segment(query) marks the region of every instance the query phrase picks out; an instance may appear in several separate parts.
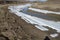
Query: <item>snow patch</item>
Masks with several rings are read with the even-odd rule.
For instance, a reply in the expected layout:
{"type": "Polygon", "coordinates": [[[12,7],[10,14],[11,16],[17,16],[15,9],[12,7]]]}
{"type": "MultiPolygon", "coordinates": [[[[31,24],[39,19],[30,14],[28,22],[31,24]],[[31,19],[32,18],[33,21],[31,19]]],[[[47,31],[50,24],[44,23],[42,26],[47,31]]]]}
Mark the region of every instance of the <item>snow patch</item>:
{"type": "Polygon", "coordinates": [[[54,38],[59,36],[57,35],[59,34],[54,33],[56,34],[51,34],[50,36],[54,38]]]}
{"type": "Polygon", "coordinates": [[[30,10],[43,13],[47,14],[48,13],[56,14],[60,14],[60,12],[56,12],[45,10],[33,8],[29,8],[29,10],[30,10]]]}
{"type": "Polygon", "coordinates": [[[36,27],[41,30],[44,31],[48,31],[48,29],[42,26],[46,26],[56,30],[58,30],[56,31],[60,33],[60,23],[58,22],[50,21],[36,17],[30,15],[20,12],[19,11],[12,8],[9,9],[15,13],[13,14],[17,14],[15,15],[19,16],[27,22],[33,24],[35,24],[35,28],[36,27]]]}

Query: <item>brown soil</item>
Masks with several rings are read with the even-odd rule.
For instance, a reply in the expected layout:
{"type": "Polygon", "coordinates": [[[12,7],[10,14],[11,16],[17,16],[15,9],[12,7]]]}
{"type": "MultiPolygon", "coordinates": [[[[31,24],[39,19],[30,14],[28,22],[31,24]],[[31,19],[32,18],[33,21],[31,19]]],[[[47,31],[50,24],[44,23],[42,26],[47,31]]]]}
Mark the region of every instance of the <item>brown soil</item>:
{"type": "Polygon", "coordinates": [[[8,9],[5,7],[1,8],[0,9],[0,39],[7,40],[44,40],[45,36],[47,36],[47,34],[45,32],[41,31],[34,26],[35,25],[29,24],[23,20],[22,21],[21,17],[19,17],[14,14],[10,13],[8,9]]]}
{"type": "Polygon", "coordinates": [[[31,7],[35,8],[47,10],[51,11],[60,12],[60,0],[58,1],[59,0],[52,1],[54,0],[51,0],[45,3],[41,3],[39,2],[33,3],[33,6],[31,7]]]}

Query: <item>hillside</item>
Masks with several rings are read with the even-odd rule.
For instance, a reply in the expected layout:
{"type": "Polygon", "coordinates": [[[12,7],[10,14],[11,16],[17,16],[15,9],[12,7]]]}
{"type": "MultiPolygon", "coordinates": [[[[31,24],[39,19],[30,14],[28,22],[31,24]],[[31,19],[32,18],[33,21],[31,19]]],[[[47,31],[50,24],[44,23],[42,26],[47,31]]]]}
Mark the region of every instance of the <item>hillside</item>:
{"type": "Polygon", "coordinates": [[[55,3],[60,3],[60,0],[48,0],[48,2],[55,3]]]}
{"type": "Polygon", "coordinates": [[[0,6],[0,39],[7,40],[41,40],[39,39],[43,40],[45,37],[46,36],[48,35],[46,33],[41,31],[38,29],[34,27],[34,25],[26,23],[25,21],[20,18],[22,17],[19,17],[14,14],[10,13],[6,7],[6,6],[2,8],[0,6]]]}
{"type": "Polygon", "coordinates": [[[47,0],[50,1],[60,1],[60,0],[47,0]]]}

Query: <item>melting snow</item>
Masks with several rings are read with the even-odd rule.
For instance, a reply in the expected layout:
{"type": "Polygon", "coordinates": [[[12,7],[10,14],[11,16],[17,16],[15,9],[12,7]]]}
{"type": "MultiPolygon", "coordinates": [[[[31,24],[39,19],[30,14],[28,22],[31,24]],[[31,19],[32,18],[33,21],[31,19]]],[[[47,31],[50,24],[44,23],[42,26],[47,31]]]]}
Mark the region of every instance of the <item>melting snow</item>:
{"type": "Polygon", "coordinates": [[[54,33],[56,34],[51,34],[50,36],[54,38],[58,36],[58,34],[54,33]]]}
{"type": "MultiPolygon", "coordinates": [[[[35,28],[36,27],[41,30],[44,31],[48,31],[48,29],[42,26],[47,26],[53,29],[58,30],[56,31],[60,33],[60,23],[58,22],[50,21],[46,20],[36,17],[30,15],[20,12],[17,10],[9,7],[9,8],[13,13],[14,11],[14,15],[15,13],[18,17],[19,16],[27,22],[33,24],[35,24],[35,28]]],[[[45,11],[40,11],[43,12],[45,11]]],[[[28,7],[27,5],[26,7],[28,7]]],[[[19,5],[19,7],[20,7],[20,6],[19,5]]],[[[47,12],[48,12],[48,11],[47,10],[47,12]]]]}
{"type": "Polygon", "coordinates": [[[56,14],[60,14],[60,12],[56,12],[45,10],[33,8],[29,8],[29,10],[30,10],[43,13],[47,14],[48,13],[56,14]]]}

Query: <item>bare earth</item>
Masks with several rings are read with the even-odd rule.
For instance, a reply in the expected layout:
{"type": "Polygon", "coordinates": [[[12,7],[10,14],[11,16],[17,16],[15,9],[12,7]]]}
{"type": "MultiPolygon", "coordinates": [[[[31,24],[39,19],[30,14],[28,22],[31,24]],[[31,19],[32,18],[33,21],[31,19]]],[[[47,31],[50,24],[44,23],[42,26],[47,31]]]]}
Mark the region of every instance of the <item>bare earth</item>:
{"type": "Polygon", "coordinates": [[[0,39],[7,40],[42,40],[46,37],[44,36],[48,36],[45,32],[41,31],[38,29],[34,27],[34,25],[26,23],[25,21],[20,18],[22,17],[19,17],[14,14],[10,13],[6,7],[4,7],[0,9],[0,39]]]}
{"type": "Polygon", "coordinates": [[[39,3],[33,3],[33,7],[32,5],[33,8],[43,9],[51,11],[60,12],[60,3],[50,3],[52,2],[45,3],[41,3],[37,2],[39,3]]]}
{"type": "MultiPolygon", "coordinates": [[[[28,23],[21,19],[22,18],[17,16],[17,15],[10,13],[6,6],[3,5],[2,9],[0,6],[0,37],[1,39],[10,40],[45,40],[43,39],[47,36],[52,40],[60,40],[60,33],[59,36],[56,38],[51,38],[49,35],[49,33],[53,33],[53,30],[54,32],[57,31],[50,28],[50,31],[46,32],[44,32],[38,29],[33,25],[32,24],[28,24],[28,23]]],[[[39,8],[42,9],[55,11],[59,11],[60,13],[60,4],[58,4],[52,3],[54,4],[50,3],[44,3],[46,4],[37,3],[32,3],[35,4],[31,7],[39,8]],[[55,10],[55,9],[56,9],[57,10],[55,10]]],[[[54,17],[52,18],[56,17],[54,16],[56,15],[53,16],[53,13],[52,15],[50,14],[47,15],[54,17]]],[[[60,21],[59,17],[60,15],[57,17],[59,21],[60,21]]],[[[44,15],[44,14],[43,13],[43,15],[44,15]]]]}

